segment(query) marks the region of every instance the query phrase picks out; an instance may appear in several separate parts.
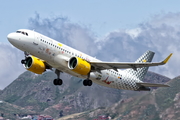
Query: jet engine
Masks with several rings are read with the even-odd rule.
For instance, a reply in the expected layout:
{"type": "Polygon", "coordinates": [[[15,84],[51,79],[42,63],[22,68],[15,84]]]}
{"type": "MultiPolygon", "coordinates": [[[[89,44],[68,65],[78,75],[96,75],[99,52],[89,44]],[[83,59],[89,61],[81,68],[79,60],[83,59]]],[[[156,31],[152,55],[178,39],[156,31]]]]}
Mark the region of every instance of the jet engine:
{"type": "Polygon", "coordinates": [[[82,59],[78,57],[73,57],[69,60],[68,64],[68,68],[77,73],[83,75],[88,75],[89,71],[90,73],[91,68],[91,64],[87,62],[87,61],[82,59]]]}
{"type": "Polygon", "coordinates": [[[21,62],[26,69],[37,74],[42,74],[46,69],[46,67],[43,61],[36,57],[32,56],[28,56],[26,59],[21,61],[21,62]]]}

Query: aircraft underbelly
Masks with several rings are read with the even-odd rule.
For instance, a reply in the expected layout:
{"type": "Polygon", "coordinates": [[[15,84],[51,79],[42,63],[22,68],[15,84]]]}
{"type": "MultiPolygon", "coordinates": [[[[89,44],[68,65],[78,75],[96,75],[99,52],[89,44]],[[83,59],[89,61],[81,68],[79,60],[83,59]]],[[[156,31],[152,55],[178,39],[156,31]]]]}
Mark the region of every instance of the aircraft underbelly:
{"type": "Polygon", "coordinates": [[[139,82],[135,80],[137,79],[131,79],[127,77],[123,78],[113,75],[109,73],[105,70],[100,73],[98,72],[93,72],[94,74],[94,76],[89,79],[93,80],[93,82],[98,84],[101,85],[112,88],[120,89],[133,90],[137,90],[139,88],[136,84],[136,82],[139,82]]]}

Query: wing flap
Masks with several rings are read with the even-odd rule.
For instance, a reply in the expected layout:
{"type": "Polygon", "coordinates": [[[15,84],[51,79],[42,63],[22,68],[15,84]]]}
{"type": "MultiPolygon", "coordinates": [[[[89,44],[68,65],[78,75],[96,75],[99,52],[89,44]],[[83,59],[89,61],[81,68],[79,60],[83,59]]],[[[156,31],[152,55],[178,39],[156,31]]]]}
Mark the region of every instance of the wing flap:
{"type": "Polygon", "coordinates": [[[171,87],[168,85],[164,84],[160,84],[148,83],[135,83],[138,85],[148,87],[171,87]]]}

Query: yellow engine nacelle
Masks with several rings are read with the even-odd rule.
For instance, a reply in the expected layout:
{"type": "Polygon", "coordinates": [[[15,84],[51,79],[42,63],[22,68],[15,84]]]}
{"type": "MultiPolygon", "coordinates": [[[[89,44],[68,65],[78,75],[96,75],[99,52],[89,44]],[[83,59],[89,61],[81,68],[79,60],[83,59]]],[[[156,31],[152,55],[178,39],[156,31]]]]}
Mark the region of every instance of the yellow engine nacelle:
{"type": "Polygon", "coordinates": [[[69,60],[68,64],[68,68],[77,73],[83,75],[88,75],[89,71],[90,73],[91,67],[90,63],[89,63],[85,60],[84,60],[78,57],[73,57],[69,60]]]}
{"type": "Polygon", "coordinates": [[[26,69],[37,74],[42,74],[46,69],[46,67],[43,61],[36,57],[32,56],[28,56],[25,60],[25,63],[23,64],[26,69]]]}

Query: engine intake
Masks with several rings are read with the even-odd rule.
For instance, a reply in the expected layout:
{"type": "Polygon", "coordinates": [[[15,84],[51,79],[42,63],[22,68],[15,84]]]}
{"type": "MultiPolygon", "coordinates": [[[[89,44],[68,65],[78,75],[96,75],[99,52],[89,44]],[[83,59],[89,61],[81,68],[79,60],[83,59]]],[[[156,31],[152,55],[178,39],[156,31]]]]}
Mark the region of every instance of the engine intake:
{"type": "Polygon", "coordinates": [[[36,57],[32,56],[28,56],[26,59],[21,61],[24,67],[28,70],[37,74],[42,74],[46,69],[46,67],[43,61],[36,57]]]}
{"type": "Polygon", "coordinates": [[[87,62],[87,61],[82,59],[78,57],[73,57],[69,60],[68,64],[68,68],[77,73],[83,75],[88,75],[88,74],[91,70],[91,64],[87,62]]]}

